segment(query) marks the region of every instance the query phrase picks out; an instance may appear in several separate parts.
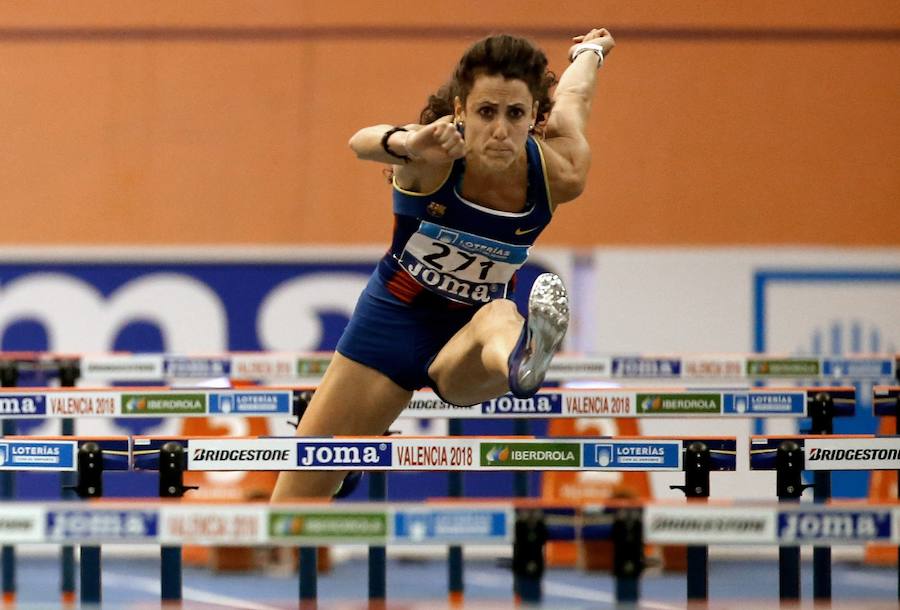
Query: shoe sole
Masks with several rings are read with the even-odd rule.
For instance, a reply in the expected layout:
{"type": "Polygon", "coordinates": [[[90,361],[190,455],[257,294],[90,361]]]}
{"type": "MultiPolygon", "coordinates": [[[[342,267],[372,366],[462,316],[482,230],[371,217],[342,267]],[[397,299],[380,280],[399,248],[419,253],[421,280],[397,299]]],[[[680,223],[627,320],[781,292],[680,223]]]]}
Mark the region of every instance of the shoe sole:
{"type": "Polygon", "coordinates": [[[560,278],[554,274],[546,273],[539,276],[534,283],[529,296],[528,309],[529,316],[527,321],[530,353],[519,368],[517,381],[520,388],[527,391],[536,390],[542,382],[552,359],[566,334],[569,322],[569,311],[567,291],[560,278]]]}

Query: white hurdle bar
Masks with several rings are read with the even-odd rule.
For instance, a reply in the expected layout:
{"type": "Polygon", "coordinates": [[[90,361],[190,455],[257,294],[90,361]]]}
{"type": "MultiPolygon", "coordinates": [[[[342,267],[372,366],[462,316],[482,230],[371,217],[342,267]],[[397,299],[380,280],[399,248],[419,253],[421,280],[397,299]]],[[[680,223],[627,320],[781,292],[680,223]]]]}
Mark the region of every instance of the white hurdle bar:
{"type": "MultiPolygon", "coordinates": [[[[765,380],[769,379],[827,381],[842,379],[881,380],[897,378],[899,354],[879,354],[836,356],[807,356],[741,353],[645,354],[561,354],[555,356],[547,375],[547,381],[606,380],[765,380]]],[[[223,378],[317,384],[332,358],[332,352],[239,352],[212,354],[142,353],[69,354],[0,352],[0,360],[18,363],[24,371],[33,370],[51,373],[63,363],[77,364],[81,380],[128,382],[223,378]]]]}

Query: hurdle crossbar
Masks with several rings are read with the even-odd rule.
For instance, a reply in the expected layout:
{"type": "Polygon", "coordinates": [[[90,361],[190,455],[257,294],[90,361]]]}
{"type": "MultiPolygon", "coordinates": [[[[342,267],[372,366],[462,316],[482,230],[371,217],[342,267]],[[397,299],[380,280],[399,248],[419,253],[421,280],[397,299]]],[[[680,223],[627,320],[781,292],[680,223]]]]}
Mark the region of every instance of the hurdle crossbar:
{"type": "Polygon", "coordinates": [[[736,441],[734,437],[594,437],[590,438],[456,437],[271,437],[225,438],[133,437],[133,469],[156,469],[159,448],[169,442],[184,443],[187,471],[270,471],[343,469],[377,471],[482,471],[545,470],[571,471],[588,470],[611,471],[683,471],[682,455],[692,443],[701,442],[711,450],[710,470],[733,471],[736,467],[736,441]]]}
{"type": "MultiPolygon", "coordinates": [[[[473,405],[461,406],[449,404],[430,391],[416,391],[400,418],[498,419],[716,417],[808,417],[810,404],[821,394],[828,394],[833,402],[835,416],[852,416],[855,410],[855,388],[842,387],[693,389],[679,388],[601,388],[591,389],[545,388],[531,398],[521,399],[508,395],[473,405]]],[[[86,418],[217,417],[278,416],[301,417],[314,387],[185,388],[151,387],[122,387],[113,388],[0,388],[0,419],[86,418]]]]}
{"type": "MultiPolygon", "coordinates": [[[[897,354],[881,354],[834,356],[720,353],[697,354],[560,354],[555,357],[547,376],[548,381],[651,379],[720,380],[760,380],[771,379],[825,381],[840,379],[874,380],[895,378],[899,368],[897,354]]],[[[146,353],[67,354],[30,352],[0,352],[0,359],[17,364],[24,373],[35,372],[53,376],[63,364],[77,364],[81,379],[126,382],[227,378],[238,380],[277,380],[317,384],[332,358],[332,352],[241,352],[210,354],[146,353]]]]}

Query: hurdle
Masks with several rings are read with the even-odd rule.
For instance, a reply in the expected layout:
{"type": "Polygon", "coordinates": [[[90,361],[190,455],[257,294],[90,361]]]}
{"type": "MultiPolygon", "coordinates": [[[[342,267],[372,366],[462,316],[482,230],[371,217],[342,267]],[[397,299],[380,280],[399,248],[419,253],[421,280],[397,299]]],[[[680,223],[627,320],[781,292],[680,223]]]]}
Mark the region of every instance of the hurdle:
{"type": "MultiPolygon", "coordinates": [[[[560,353],[554,357],[546,376],[547,382],[636,380],[643,381],[758,381],[771,380],[825,382],[847,379],[859,381],[882,381],[896,378],[900,367],[900,354],[884,354],[833,356],[806,356],[741,353],[644,354],[578,354],[560,353]]],[[[0,362],[14,363],[24,377],[58,377],[64,367],[76,367],[79,380],[96,383],[125,382],[130,384],[179,380],[205,380],[217,378],[268,383],[275,381],[299,385],[316,385],[330,362],[333,352],[236,352],[212,354],[146,353],[76,354],[29,352],[5,352],[0,355],[0,362]]]]}
{"type": "MultiPolygon", "coordinates": [[[[895,426],[894,433],[900,437],[900,385],[895,386],[877,386],[873,387],[873,407],[874,415],[878,417],[889,416],[895,418],[895,426]]],[[[898,580],[897,584],[898,596],[900,600],[900,547],[899,545],[897,550],[898,572],[898,580]]],[[[900,499],[900,485],[898,485],[897,494],[898,501],[900,499]]],[[[895,471],[900,482],[900,467],[895,471]]]]}
{"type": "MultiPolygon", "coordinates": [[[[685,471],[687,462],[682,455],[703,452],[706,481],[710,471],[733,471],[735,467],[735,439],[730,437],[702,438],[629,437],[552,439],[513,437],[329,437],[325,438],[291,437],[186,439],[177,437],[133,437],[134,469],[157,469],[159,448],[183,442],[187,470],[314,470],[347,469],[373,471],[479,471],[528,470],[685,471]]],[[[524,540],[531,540],[533,544],[519,544],[513,562],[517,596],[524,601],[539,601],[541,595],[539,583],[544,561],[536,561],[536,554],[542,554],[543,546],[535,550],[533,542],[545,539],[540,521],[526,517],[517,527],[524,540]]],[[[370,561],[369,600],[383,600],[386,592],[384,554],[378,554],[370,561]]],[[[300,581],[300,599],[307,601],[315,597],[315,585],[300,581]]],[[[637,594],[634,586],[622,589],[623,600],[637,594]]],[[[316,571],[301,567],[301,578],[313,578],[316,571]]],[[[632,578],[637,564],[624,562],[632,578]]],[[[698,474],[693,469],[687,479],[698,474]]]]}
{"type": "MultiPolygon", "coordinates": [[[[750,470],[776,470],[776,494],[781,502],[798,503],[804,490],[817,484],[807,485],[802,482],[802,474],[804,470],[823,473],[828,476],[834,470],[900,470],[900,436],[860,435],[835,435],[829,436],[790,435],[786,436],[752,436],[750,446],[750,470]]],[[[779,563],[781,575],[780,598],[787,600],[798,600],[800,595],[800,546],[780,547],[779,563]]],[[[830,591],[830,565],[826,567],[814,564],[814,590],[830,591]],[[815,585],[817,579],[826,579],[826,584],[815,585]]],[[[816,502],[824,502],[829,499],[817,493],[816,502]]],[[[898,599],[900,599],[900,573],[898,573],[898,599]]]]}
{"type": "MultiPolygon", "coordinates": [[[[779,356],[759,354],[617,355],[579,355],[561,354],[556,356],[547,377],[548,381],[581,380],[646,381],[666,381],[678,379],[701,382],[723,379],[747,381],[802,380],[825,382],[851,377],[862,380],[882,380],[896,375],[898,356],[893,354],[876,354],[865,356],[832,357],[779,356]]],[[[0,365],[14,365],[23,376],[34,375],[60,379],[62,385],[75,385],[75,379],[102,381],[162,381],[219,378],[262,381],[276,379],[315,384],[331,358],[330,352],[267,353],[260,352],[236,352],[228,354],[199,355],[183,354],[94,354],[10,353],[0,354],[0,365]]],[[[451,496],[461,491],[461,473],[450,473],[448,492],[451,496]]],[[[459,428],[460,418],[445,410],[439,417],[448,417],[451,433],[459,428]]],[[[63,575],[72,574],[65,564],[73,564],[70,548],[63,548],[63,575]]],[[[461,550],[459,550],[459,569],[450,561],[450,579],[461,578],[461,550]]],[[[293,400],[302,404],[309,399],[310,386],[303,398],[293,400]]],[[[527,432],[527,421],[517,421],[517,425],[527,432]]],[[[417,417],[411,408],[402,417],[417,417]]],[[[5,583],[14,583],[14,572],[12,577],[5,576],[5,583]]],[[[302,406],[293,406],[294,413],[302,413],[302,406]]],[[[68,587],[64,584],[63,589],[74,592],[74,583],[68,587]]],[[[581,413],[572,417],[592,417],[589,413],[581,413]]],[[[71,422],[64,420],[64,434],[71,422]]],[[[4,566],[15,566],[13,561],[5,561],[4,566]]],[[[413,399],[434,398],[425,394],[413,399]]],[[[460,579],[458,586],[461,596],[462,584],[460,579]]],[[[452,546],[449,554],[456,554],[452,546]]]]}
{"type": "MultiPolygon", "coordinates": [[[[518,399],[508,396],[468,407],[458,407],[445,403],[429,392],[418,392],[400,417],[447,417],[452,419],[503,418],[728,416],[743,417],[762,417],[774,414],[793,417],[804,417],[814,414],[818,400],[827,389],[832,397],[831,417],[853,414],[854,388],[740,388],[736,390],[691,390],[654,387],[643,390],[638,388],[626,390],[611,388],[580,390],[547,388],[531,399],[518,399]]],[[[22,418],[75,416],[82,417],[153,417],[161,410],[169,416],[188,417],[267,415],[289,415],[300,419],[312,388],[184,389],[151,387],[107,389],[73,388],[15,390],[17,400],[27,397],[34,408],[6,409],[5,417],[22,418]]],[[[706,598],[706,549],[690,547],[689,552],[698,556],[689,566],[689,592],[693,598],[706,598]]],[[[709,497],[709,486],[701,466],[683,488],[689,497],[709,497]]],[[[166,598],[178,599],[180,589],[168,579],[166,598]]],[[[164,549],[164,553],[172,556],[167,566],[181,561],[175,549],[164,549]]],[[[451,582],[455,581],[452,570],[461,576],[461,561],[456,569],[451,562],[451,582]]],[[[698,446],[689,456],[701,456],[703,449],[698,446]]]]}
{"type": "Polygon", "coordinates": [[[634,603],[640,599],[639,580],[644,568],[643,544],[680,544],[782,546],[805,544],[854,545],[869,543],[900,544],[900,507],[894,504],[860,506],[848,503],[813,504],[755,503],[677,504],[659,502],[550,507],[528,502],[470,501],[416,503],[353,503],[336,512],[325,510],[328,505],[318,502],[290,502],[274,504],[180,504],[162,500],[138,505],[133,502],[94,500],[87,502],[34,503],[16,502],[0,507],[0,514],[14,516],[17,528],[1,533],[5,543],[104,545],[131,544],[170,546],[231,543],[252,546],[310,546],[326,544],[419,545],[453,541],[468,545],[512,544],[515,563],[539,560],[542,544],[555,539],[613,540],[616,567],[613,573],[617,601],[634,603]],[[543,530],[543,537],[533,537],[532,525],[543,530]],[[560,517],[560,509],[567,510],[569,517],[560,517]]]}

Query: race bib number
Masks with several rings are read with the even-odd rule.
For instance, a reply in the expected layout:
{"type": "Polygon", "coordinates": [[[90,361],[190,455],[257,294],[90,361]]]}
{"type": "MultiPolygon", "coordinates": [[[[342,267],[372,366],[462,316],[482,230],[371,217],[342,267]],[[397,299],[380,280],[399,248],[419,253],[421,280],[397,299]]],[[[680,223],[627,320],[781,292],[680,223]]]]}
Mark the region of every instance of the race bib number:
{"type": "Polygon", "coordinates": [[[507,286],[516,270],[522,266],[527,258],[530,246],[512,245],[457,230],[449,229],[423,220],[417,232],[410,237],[399,260],[404,269],[423,286],[451,300],[471,304],[482,304],[506,296],[507,286]]]}

